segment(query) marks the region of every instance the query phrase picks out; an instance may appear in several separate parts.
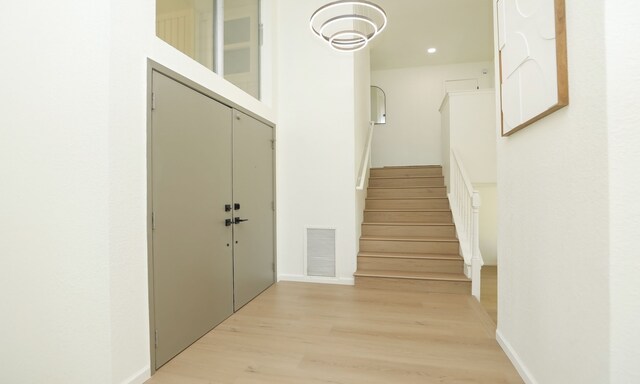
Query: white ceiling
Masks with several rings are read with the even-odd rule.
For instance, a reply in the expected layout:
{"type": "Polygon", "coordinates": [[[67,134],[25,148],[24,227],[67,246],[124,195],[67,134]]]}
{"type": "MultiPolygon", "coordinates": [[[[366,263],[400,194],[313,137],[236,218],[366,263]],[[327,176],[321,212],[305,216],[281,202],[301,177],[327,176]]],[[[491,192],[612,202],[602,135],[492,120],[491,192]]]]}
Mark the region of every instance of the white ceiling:
{"type": "Polygon", "coordinates": [[[387,28],[371,43],[371,69],[375,70],[480,61],[493,61],[493,28],[491,0],[372,0],[385,10],[389,19],[387,28]],[[426,52],[429,47],[437,47],[437,53],[431,55],[426,52]]]}

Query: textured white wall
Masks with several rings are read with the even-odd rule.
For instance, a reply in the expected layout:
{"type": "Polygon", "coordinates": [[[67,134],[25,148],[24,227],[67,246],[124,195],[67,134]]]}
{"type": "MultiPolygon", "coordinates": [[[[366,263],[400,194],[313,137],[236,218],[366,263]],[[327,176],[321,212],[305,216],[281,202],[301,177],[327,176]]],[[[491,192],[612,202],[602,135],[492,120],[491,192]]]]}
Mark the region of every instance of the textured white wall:
{"type": "Polygon", "coordinates": [[[354,126],[355,119],[354,104],[354,54],[337,53],[309,32],[308,17],[325,2],[321,0],[305,1],[283,0],[278,2],[277,24],[278,112],[278,273],[280,279],[294,279],[309,280],[304,277],[304,227],[313,226],[336,228],[336,259],[337,277],[344,282],[352,282],[356,256],[355,205],[355,185],[354,166],[356,162],[354,126]]]}
{"type": "Polygon", "coordinates": [[[513,135],[498,140],[498,199],[499,219],[498,250],[498,337],[532,383],[563,383],[600,384],[609,382],[609,196],[608,145],[603,0],[593,1],[566,0],[567,22],[570,105],[513,135]]]}
{"type": "MultiPolygon", "coordinates": [[[[497,265],[497,212],[496,191],[497,167],[496,162],[495,93],[492,89],[476,91],[450,92],[443,102],[441,109],[442,145],[442,153],[448,153],[450,148],[455,149],[468,177],[480,194],[481,198],[480,217],[480,248],[485,264],[490,265],[497,265]]],[[[450,158],[444,155],[442,161],[445,183],[449,186],[450,158]]]]}
{"type": "Polygon", "coordinates": [[[640,200],[637,195],[640,190],[640,129],[640,113],[638,107],[640,96],[640,51],[629,47],[637,47],[640,30],[640,22],[637,16],[640,12],[640,5],[635,0],[605,1],[607,70],[608,124],[610,199],[610,252],[611,342],[611,384],[640,383],[640,371],[638,347],[640,343],[640,327],[637,322],[640,317],[640,285],[637,280],[640,275],[640,249],[637,244],[640,237],[640,200]]]}
{"type": "Polygon", "coordinates": [[[479,245],[483,259],[485,265],[497,265],[498,212],[497,203],[497,184],[484,183],[482,184],[474,184],[474,187],[480,195],[481,201],[479,220],[479,245]]]}
{"type": "MultiPolygon", "coordinates": [[[[268,106],[254,99],[155,36],[155,0],[132,3],[124,0],[112,0],[111,6],[110,117],[110,158],[109,162],[110,176],[109,190],[110,236],[112,351],[114,383],[140,382],[149,375],[149,347],[146,214],[147,207],[146,160],[147,58],[152,59],[199,84],[271,121],[276,121],[275,111],[268,106]]],[[[265,18],[266,31],[269,35],[269,19],[265,18]]],[[[269,99],[272,91],[267,88],[265,93],[269,99]]]]}
{"type": "Polygon", "coordinates": [[[444,96],[444,80],[471,78],[479,78],[480,89],[493,88],[493,62],[480,62],[438,66],[430,66],[389,70],[373,71],[371,75],[371,83],[382,88],[387,95],[387,123],[376,127],[373,145],[373,167],[396,165],[442,164],[439,108],[444,96]],[[488,75],[482,75],[482,69],[488,69],[488,75]]]}
{"type": "MultiPolygon", "coordinates": [[[[155,0],[132,2],[117,0],[108,2],[64,0],[36,7],[18,2],[6,6],[0,14],[0,46],[3,51],[0,98],[8,113],[0,114],[0,128],[2,132],[0,173],[8,188],[2,188],[0,210],[2,233],[0,252],[5,265],[0,272],[1,302],[9,308],[0,319],[1,359],[0,382],[23,383],[142,383],[149,375],[149,328],[147,288],[146,163],[147,58],[151,58],[200,84],[272,121],[276,118],[274,110],[252,98],[155,37],[155,0]]],[[[267,17],[266,32],[271,34],[267,17]]]]}
{"type": "Polygon", "coordinates": [[[451,110],[449,114],[449,146],[455,148],[472,183],[495,183],[497,175],[496,164],[495,100],[494,90],[482,91],[458,92],[449,93],[449,106],[451,110]]]}
{"type": "Polygon", "coordinates": [[[0,49],[2,53],[2,70],[0,74],[0,138],[0,257],[0,301],[2,308],[0,319],[0,383],[111,383],[110,279],[109,252],[109,140],[109,75],[109,2],[61,0],[55,2],[3,2],[0,14],[0,49]]]}

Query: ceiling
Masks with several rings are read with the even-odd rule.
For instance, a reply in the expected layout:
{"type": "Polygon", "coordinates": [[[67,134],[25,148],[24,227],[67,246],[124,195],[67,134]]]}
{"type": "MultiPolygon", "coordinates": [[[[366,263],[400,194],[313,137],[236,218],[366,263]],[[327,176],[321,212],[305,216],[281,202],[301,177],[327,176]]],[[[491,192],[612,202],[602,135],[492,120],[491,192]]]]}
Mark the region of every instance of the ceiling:
{"type": "Polygon", "coordinates": [[[491,0],[372,0],[386,11],[388,18],[388,26],[371,44],[371,69],[375,70],[469,62],[493,60],[493,28],[491,0]],[[437,48],[436,54],[427,54],[427,49],[431,47],[437,48]]]}

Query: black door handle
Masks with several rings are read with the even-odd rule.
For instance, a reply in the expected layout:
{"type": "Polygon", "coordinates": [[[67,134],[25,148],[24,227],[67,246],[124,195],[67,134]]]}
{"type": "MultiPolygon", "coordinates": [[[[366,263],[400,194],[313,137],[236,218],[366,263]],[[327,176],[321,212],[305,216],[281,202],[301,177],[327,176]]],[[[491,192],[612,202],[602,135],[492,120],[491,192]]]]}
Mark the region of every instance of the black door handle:
{"type": "Polygon", "coordinates": [[[245,222],[249,220],[247,219],[242,219],[238,217],[237,216],[234,220],[234,224],[240,224],[241,222],[245,222]]]}
{"type": "Polygon", "coordinates": [[[232,225],[233,223],[234,222],[230,219],[225,219],[225,226],[227,226],[227,227],[232,225]]]}

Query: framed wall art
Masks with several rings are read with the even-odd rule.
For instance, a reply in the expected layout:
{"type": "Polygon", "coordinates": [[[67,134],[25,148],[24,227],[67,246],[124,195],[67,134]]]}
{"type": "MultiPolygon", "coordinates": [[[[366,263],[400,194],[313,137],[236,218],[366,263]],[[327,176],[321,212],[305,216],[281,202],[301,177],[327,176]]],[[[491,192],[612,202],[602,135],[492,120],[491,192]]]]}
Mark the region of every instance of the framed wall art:
{"type": "Polygon", "coordinates": [[[565,7],[564,0],[497,0],[498,30],[498,44],[500,67],[502,121],[502,136],[508,136],[569,104],[565,7]]]}

